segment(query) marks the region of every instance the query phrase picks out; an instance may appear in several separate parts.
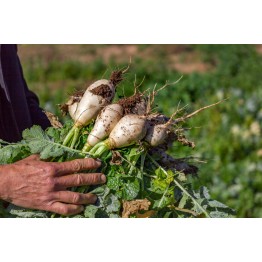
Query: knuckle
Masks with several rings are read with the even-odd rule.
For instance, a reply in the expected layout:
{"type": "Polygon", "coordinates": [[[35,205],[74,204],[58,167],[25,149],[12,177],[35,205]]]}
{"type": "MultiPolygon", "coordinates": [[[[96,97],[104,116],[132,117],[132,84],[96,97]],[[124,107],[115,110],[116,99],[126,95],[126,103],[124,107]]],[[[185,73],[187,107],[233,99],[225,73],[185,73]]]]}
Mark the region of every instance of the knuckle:
{"type": "Polygon", "coordinates": [[[49,164],[45,167],[45,171],[50,174],[54,174],[56,171],[55,167],[53,165],[49,164]]]}
{"type": "Polygon", "coordinates": [[[65,205],[63,206],[61,206],[58,211],[59,211],[60,214],[65,215],[69,215],[70,213],[69,207],[65,205]]]}
{"type": "Polygon", "coordinates": [[[55,198],[55,195],[53,193],[49,193],[44,196],[43,197],[43,202],[50,204],[52,204],[55,198]]]}
{"type": "Polygon", "coordinates": [[[80,161],[78,160],[73,160],[72,163],[73,169],[77,172],[78,172],[82,169],[82,165],[80,161]]]}
{"type": "Polygon", "coordinates": [[[91,184],[95,184],[100,182],[100,174],[96,174],[94,173],[89,175],[89,180],[91,184]]]}
{"type": "Polygon", "coordinates": [[[80,194],[75,193],[75,194],[72,195],[72,203],[76,204],[80,202],[81,201],[81,197],[80,194]]]}
{"type": "Polygon", "coordinates": [[[51,178],[53,177],[50,177],[46,178],[46,184],[49,190],[51,191],[55,190],[56,184],[55,179],[51,178]]]}
{"type": "Polygon", "coordinates": [[[81,174],[77,174],[76,177],[76,184],[79,186],[84,184],[84,179],[82,175],[81,174]]]}
{"type": "Polygon", "coordinates": [[[90,158],[89,158],[87,159],[86,160],[87,166],[92,169],[93,167],[94,169],[97,165],[94,159],[90,158]]]}

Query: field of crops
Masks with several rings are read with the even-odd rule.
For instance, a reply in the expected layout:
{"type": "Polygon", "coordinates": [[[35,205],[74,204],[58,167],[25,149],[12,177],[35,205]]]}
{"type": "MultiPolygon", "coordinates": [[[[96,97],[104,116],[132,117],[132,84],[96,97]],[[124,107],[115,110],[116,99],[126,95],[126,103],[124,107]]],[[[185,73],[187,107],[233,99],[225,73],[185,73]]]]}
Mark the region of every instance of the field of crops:
{"type": "Polygon", "coordinates": [[[198,177],[192,179],[195,188],[204,185],[208,187],[211,197],[236,210],[238,217],[262,217],[262,145],[261,134],[262,112],[262,80],[261,76],[262,62],[262,46],[240,45],[40,45],[20,45],[19,53],[28,87],[39,96],[42,108],[58,115],[61,120],[65,121],[56,105],[66,101],[68,96],[88,83],[109,76],[112,70],[122,68],[128,64],[131,55],[132,65],[126,77],[117,90],[118,97],[130,95],[133,93],[134,81],[140,82],[145,78],[141,87],[142,91],[153,87],[157,82],[159,86],[164,85],[166,80],[173,82],[183,75],[179,83],[162,90],[156,98],[156,102],[159,111],[167,115],[171,115],[179,104],[183,106],[188,105],[187,111],[190,112],[206,105],[214,103],[225,98],[230,98],[223,103],[198,115],[187,122],[187,137],[195,142],[196,146],[193,150],[176,144],[169,153],[178,158],[189,157],[194,157],[194,164],[199,167],[198,177]]]}

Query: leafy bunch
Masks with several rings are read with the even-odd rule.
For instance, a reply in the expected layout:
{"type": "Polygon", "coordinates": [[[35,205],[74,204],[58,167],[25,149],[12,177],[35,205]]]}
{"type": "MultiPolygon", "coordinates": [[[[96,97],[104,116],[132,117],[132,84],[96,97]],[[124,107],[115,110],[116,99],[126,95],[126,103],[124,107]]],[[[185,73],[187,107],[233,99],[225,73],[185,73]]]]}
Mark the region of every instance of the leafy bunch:
{"type": "MultiPolygon", "coordinates": [[[[157,157],[148,150],[147,145],[142,144],[140,145],[134,145],[114,151],[102,156],[102,166],[99,171],[105,173],[107,177],[107,184],[100,186],[84,186],[77,188],[71,188],[71,190],[83,193],[91,192],[98,196],[98,200],[95,205],[88,205],[82,213],[72,217],[86,218],[109,217],[202,217],[230,217],[234,215],[234,211],[218,201],[210,199],[207,187],[202,187],[197,191],[194,190],[186,174],[173,168],[165,168],[158,161],[157,157]]],[[[41,127],[37,126],[24,130],[23,135],[23,140],[18,143],[7,143],[0,140],[0,164],[10,164],[22,159],[32,154],[39,154],[42,161],[62,162],[79,158],[92,157],[87,154],[80,151],[84,144],[88,133],[92,127],[93,123],[84,128],[81,132],[76,149],[72,149],[62,145],[64,138],[72,126],[72,122],[70,121],[60,128],[51,127],[44,131],[41,127]]],[[[60,215],[43,211],[27,209],[15,206],[11,204],[6,208],[0,203],[0,217],[36,217],[40,218],[57,217],[61,217],[60,215]]]]}

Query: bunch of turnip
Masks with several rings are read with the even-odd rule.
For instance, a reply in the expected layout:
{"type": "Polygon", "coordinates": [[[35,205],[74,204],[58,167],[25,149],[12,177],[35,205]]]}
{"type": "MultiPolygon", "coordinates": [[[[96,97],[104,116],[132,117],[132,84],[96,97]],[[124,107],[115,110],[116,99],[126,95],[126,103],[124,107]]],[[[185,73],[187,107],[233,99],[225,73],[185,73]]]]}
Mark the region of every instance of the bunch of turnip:
{"type": "Polygon", "coordinates": [[[63,145],[69,145],[72,149],[78,140],[80,129],[89,124],[92,120],[96,119],[97,116],[103,108],[111,103],[115,95],[116,89],[117,84],[122,81],[122,75],[126,72],[121,70],[113,72],[109,80],[105,79],[99,80],[88,86],[84,93],[80,96],[72,96],[66,104],[62,106],[62,109],[68,111],[71,117],[74,121],[74,124],[72,128],[65,138],[63,145]]]}
{"type": "MultiPolygon", "coordinates": [[[[204,107],[190,114],[181,117],[177,117],[178,113],[184,109],[177,109],[170,118],[156,112],[152,113],[152,108],[155,96],[168,85],[172,85],[167,83],[156,91],[155,86],[153,91],[146,91],[142,93],[135,86],[135,91],[133,95],[112,103],[116,92],[116,86],[122,80],[122,76],[127,70],[113,72],[109,80],[102,79],[95,82],[86,89],[84,93],[71,96],[69,100],[64,106],[74,121],[74,125],[65,138],[63,145],[73,147],[76,145],[79,136],[80,130],[91,122],[95,121],[93,128],[87,137],[87,141],[81,151],[95,157],[100,157],[111,150],[127,147],[136,144],[143,144],[147,147],[160,147],[168,143],[170,135],[177,137],[178,124],[187,120],[203,110],[220,103],[220,102],[204,107]]],[[[187,145],[194,145],[191,141],[187,145]]]]}

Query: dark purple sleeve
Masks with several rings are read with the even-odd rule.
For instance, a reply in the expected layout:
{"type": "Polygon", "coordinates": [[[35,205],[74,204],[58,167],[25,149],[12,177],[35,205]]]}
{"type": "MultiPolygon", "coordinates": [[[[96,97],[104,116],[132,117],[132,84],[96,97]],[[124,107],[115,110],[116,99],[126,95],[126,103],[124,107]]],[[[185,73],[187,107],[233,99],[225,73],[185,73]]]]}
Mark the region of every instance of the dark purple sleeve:
{"type": "Polygon", "coordinates": [[[51,124],[39,106],[39,102],[37,96],[28,89],[23,74],[22,68],[17,53],[17,45],[0,45],[0,138],[7,141],[14,142],[19,141],[22,137],[21,135],[23,130],[30,127],[35,124],[42,126],[44,129],[51,124]]]}
{"type": "Polygon", "coordinates": [[[32,124],[35,125],[39,125],[44,129],[45,129],[51,125],[47,117],[43,112],[43,109],[39,107],[39,101],[37,96],[36,95],[36,94],[29,90],[23,75],[22,67],[20,61],[19,62],[19,66],[22,78],[24,88],[27,102],[31,117],[32,124]]]}

